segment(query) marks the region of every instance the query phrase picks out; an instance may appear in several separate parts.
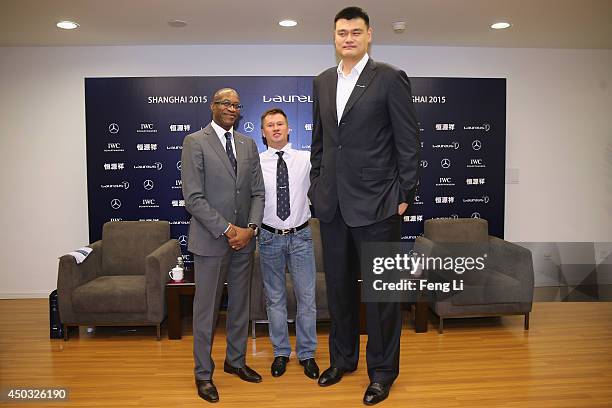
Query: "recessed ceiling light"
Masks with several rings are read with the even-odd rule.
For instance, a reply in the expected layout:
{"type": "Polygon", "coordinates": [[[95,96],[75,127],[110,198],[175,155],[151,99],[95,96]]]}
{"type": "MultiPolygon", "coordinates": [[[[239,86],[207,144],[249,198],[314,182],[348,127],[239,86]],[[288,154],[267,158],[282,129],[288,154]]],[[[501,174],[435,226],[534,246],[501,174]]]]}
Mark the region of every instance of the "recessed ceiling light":
{"type": "Polygon", "coordinates": [[[62,29],[69,30],[75,29],[79,27],[79,24],[75,22],[71,21],[61,21],[57,23],[56,24],[57,27],[62,29]]]}
{"type": "Polygon", "coordinates": [[[298,24],[297,21],[289,19],[285,19],[287,20],[280,20],[278,24],[283,27],[293,27],[297,25],[298,24]]]}
{"type": "Polygon", "coordinates": [[[406,23],[403,21],[397,21],[392,23],[392,28],[395,33],[403,33],[406,29],[406,23]]]}
{"type": "Polygon", "coordinates": [[[505,29],[511,27],[511,24],[507,22],[498,22],[491,25],[492,30],[493,29],[505,29]]]}
{"type": "Polygon", "coordinates": [[[168,21],[168,25],[175,28],[181,28],[186,26],[187,24],[188,23],[182,20],[174,19],[168,21]]]}

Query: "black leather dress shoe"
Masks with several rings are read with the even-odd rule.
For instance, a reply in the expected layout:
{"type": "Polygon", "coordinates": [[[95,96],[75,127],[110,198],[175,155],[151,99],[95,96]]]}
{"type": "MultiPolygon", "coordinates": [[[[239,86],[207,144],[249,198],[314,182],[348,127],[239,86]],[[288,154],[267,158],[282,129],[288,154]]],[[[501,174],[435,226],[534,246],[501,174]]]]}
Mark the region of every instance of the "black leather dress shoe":
{"type": "Polygon", "coordinates": [[[302,360],[298,363],[304,367],[304,372],[306,376],[312,379],[317,379],[319,376],[319,368],[314,358],[313,358],[302,360]]]}
{"type": "Polygon", "coordinates": [[[318,380],[318,384],[323,387],[330,386],[339,382],[346,371],[342,369],[337,367],[331,366],[322,373],[318,380]]]}
{"type": "Polygon", "coordinates": [[[384,400],[388,397],[391,385],[387,385],[373,382],[368,387],[364,395],[363,402],[366,405],[374,405],[384,400]]]}
{"type": "Polygon", "coordinates": [[[273,377],[278,377],[284,374],[286,370],[286,366],[289,359],[288,357],[284,356],[279,356],[275,357],[271,366],[271,373],[273,377]]]}
{"type": "Polygon", "coordinates": [[[215,403],[219,401],[219,396],[216,388],[212,381],[206,380],[196,380],[196,385],[199,397],[211,403],[215,403]]]}
{"type": "Polygon", "coordinates": [[[257,372],[253,370],[245,364],[245,367],[234,367],[230,365],[225,360],[224,365],[224,372],[237,375],[240,378],[245,381],[254,383],[258,383],[262,381],[262,377],[257,372]]]}

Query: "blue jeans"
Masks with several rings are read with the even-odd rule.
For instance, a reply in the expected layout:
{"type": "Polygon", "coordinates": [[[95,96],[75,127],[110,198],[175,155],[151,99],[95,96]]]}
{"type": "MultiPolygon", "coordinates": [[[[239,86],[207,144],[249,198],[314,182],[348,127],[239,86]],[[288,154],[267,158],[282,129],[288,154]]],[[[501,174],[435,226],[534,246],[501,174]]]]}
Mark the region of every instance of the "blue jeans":
{"type": "Polygon", "coordinates": [[[274,351],[274,356],[284,356],[289,357],[291,353],[291,346],[289,340],[287,320],[286,286],[285,267],[289,270],[293,283],[297,305],[296,326],[296,352],[299,360],[313,358],[317,344],[316,321],[315,282],[315,261],[310,226],[292,234],[280,235],[261,229],[258,237],[261,269],[266,297],[267,312],[269,323],[269,333],[274,351]]]}

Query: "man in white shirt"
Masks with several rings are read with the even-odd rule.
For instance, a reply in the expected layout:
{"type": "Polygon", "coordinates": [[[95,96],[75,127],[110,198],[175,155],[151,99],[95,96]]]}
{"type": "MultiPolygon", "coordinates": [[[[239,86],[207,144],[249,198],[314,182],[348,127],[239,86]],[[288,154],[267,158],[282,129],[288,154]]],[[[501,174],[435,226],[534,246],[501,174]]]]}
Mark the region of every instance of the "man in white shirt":
{"type": "MultiPolygon", "coordinates": [[[[330,386],[339,382],[345,374],[357,370],[360,352],[358,279],[360,270],[351,266],[351,260],[359,258],[363,242],[391,242],[400,240],[402,216],[413,201],[418,182],[420,155],[419,128],[409,80],[405,72],[384,63],[372,60],[367,51],[372,39],[372,31],[367,13],[358,7],[347,7],[339,12],[334,19],[334,40],[340,64],[321,73],[313,82],[313,132],[311,150],[311,185],[309,196],[320,225],[328,302],[331,319],[329,339],[330,367],[321,373],[319,385],[330,386]]],[[[400,340],[402,322],[400,303],[380,301],[365,303],[368,339],[366,357],[370,382],[363,397],[364,404],[373,405],[385,400],[399,372],[400,340]]]]}
{"type": "Polygon", "coordinates": [[[270,370],[274,377],[280,376],[285,372],[291,351],[288,333],[287,320],[285,270],[287,266],[292,278],[297,304],[296,327],[296,351],[298,359],[308,377],[314,379],[319,377],[319,369],[314,358],[317,343],[315,289],[315,263],[311,232],[308,221],[311,216],[307,194],[309,188],[310,152],[293,149],[288,142],[289,132],[287,116],[281,109],[275,108],[265,111],[261,118],[261,125],[264,143],[267,147],[266,151],[260,154],[260,158],[266,193],[263,221],[258,239],[262,276],[265,289],[270,338],[274,349],[274,359],[270,370]]]}

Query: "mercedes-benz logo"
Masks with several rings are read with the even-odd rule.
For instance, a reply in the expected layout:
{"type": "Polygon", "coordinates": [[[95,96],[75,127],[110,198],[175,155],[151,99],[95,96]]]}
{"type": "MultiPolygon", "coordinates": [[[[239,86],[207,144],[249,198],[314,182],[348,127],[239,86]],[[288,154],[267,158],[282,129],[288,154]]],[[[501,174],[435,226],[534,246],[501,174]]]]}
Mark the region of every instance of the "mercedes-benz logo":
{"type": "Polygon", "coordinates": [[[481,218],[481,217],[480,213],[476,212],[475,212],[471,214],[471,218],[479,218],[477,219],[481,218]]]}
{"type": "Polygon", "coordinates": [[[178,161],[176,164],[176,168],[180,171],[182,170],[182,161],[178,161]]]}
{"type": "Polygon", "coordinates": [[[115,134],[119,132],[119,125],[116,123],[111,123],[108,128],[108,129],[111,134],[115,134]]]}
{"type": "Polygon", "coordinates": [[[123,181],[122,184],[125,190],[126,188],[126,190],[129,189],[130,185],[131,184],[127,181],[123,181]]]}
{"type": "Polygon", "coordinates": [[[485,131],[488,132],[491,128],[491,127],[489,123],[485,123],[484,126],[485,131]]]}
{"type": "Polygon", "coordinates": [[[115,198],[116,199],[112,199],[110,203],[112,208],[112,209],[116,210],[120,208],[121,206],[121,202],[120,200],[115,198]]]}
{"type": "Polygon", "coordinates": [[[151,180],[146,180],[143,182],[143,186],[145,190],[149,190],[153,189],[154,185],[154,182],[151,180]]]}
{"type": "Polygon", "coordinates": [[[155,165],[158,171],[161,170],[162,170],[163,166],[164,165],[160,162],[156,162],[155,165]]]}
{"type": "Polygon", "coordinates": [[[243,125],[244,131],[249,133],[253,131],[254,129],[254,124],[251,122],[247,122],[243,125]]]}
{"type": "Polygon", "coordinates": [[[187,244],[187,237],[186,235],[182,235],[178,237],[178,240],[181,246],[186,246],[187,244]]]}
{"type": "Polygon", "coordinates": [[[421,160],[421,166],[422,168],[426,168],[428,165],[428,161],[426,160],[421,160]]]}
{"type": "Polygon", "coordinates": [[[451,166],[451,162],[450,159],[446,158],[443,158],[441,161],[441,167],[445,169],[447,169],[451,166]]]}
{"type": "Polygon", "coordinates": [[[480,150],[482,146],[482,142],[479,140],[475,140],[472,142],[472,146],[473,150],[480,150]]]}

